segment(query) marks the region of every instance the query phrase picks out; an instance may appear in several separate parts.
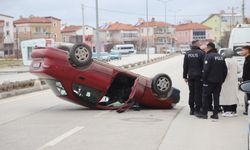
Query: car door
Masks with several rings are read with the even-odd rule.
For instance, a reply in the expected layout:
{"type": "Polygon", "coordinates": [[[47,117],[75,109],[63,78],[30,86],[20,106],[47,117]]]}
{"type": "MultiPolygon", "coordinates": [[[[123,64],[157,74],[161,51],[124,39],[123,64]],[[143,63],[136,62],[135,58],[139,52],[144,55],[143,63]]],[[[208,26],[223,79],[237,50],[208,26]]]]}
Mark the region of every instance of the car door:
{"type": "Polygon", "coordinates": [[[144,93],[145,87],[143,83],[147,81],[145,80],[144,82],[144,79],[139,77],[136,78],[138,79],[136,79],[132,88],[131,91],[129,98],[129,100],[133,100],[139,102],[140,102],[141,98],[142,98],[144,93]]]}

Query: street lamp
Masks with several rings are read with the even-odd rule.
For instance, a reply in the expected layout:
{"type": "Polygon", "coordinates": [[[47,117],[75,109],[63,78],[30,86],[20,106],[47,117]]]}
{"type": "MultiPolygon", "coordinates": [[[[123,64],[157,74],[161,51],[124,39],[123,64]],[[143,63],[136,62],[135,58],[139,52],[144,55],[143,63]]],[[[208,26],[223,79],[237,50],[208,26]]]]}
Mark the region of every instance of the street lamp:
{"type": "MultiPolygon", "coordinates": [[[[164,9],[165,13],[165,17],[166,29],[165,28],[166,39],[165,46],[167,51],[168,43],[168,33],[167,20],[167,2],[168,2],[170,1],[162,0],[157,0],[160,2],[164,3],[164,5],[165,11],[164,9]]],[[[172,34],[171,36],[171,40],[172,42],[172,34]]],[[[172,43],[171,42],[171,47],[172,47],[172,43]]]]}
{"type": "Polygon", "coordinates": [[[99,60],[100,56],[100,42],[99,27],[99,11],[98,4],[98,0],[96,0],[96,42],[95,46],[96,44],[95,49],[97,53],[97,57],[99,60]]]}
{"type": "Polygon", "coordinates": [[[242,0],[242,18],[243,18],[242,22],[244,25],[245,21],[245,0],[242,0]]]}
{"type": "Polygon", "coordinates": [[[82,6],[81,4],[82,8],[82,31],[83,29],[82,34],[82,38],[84,44],[85,42],[85,23],[84,10],[84,6],[85,8],[84,4],[84,0],[82,6]]]}
{"type": "Polygon", "coordinates": [[[16,25],[16,58],[18,61],[19,57],[19,29],[16,25]]]}

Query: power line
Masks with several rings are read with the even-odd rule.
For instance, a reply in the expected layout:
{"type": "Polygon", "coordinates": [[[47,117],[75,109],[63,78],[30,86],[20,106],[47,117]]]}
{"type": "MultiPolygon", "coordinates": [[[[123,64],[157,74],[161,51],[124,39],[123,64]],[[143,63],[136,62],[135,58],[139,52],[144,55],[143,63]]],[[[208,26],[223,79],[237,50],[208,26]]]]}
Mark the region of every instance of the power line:
{"type": "MultiPolygon", "coordinates": [[[[138,16],[144,16],[147,14],[143,13],[140,13],[130,12],[115,10],[103,8],[99,8],[100,11],[108,12],[112,13],[116,13],[129,15],[138,16]]],[[[193,15],[178,15],[178,17],[201,17],[208,16],[208,14],[201,14],[197,15],[191,14],[193,15]]],[[[150,14],[150,16],[160,17],[164,17],[166,15],[162,14],[164,15],[156,14],[150,14]]],[[[91,9],[95,9],[95,7],[91,6],[85,5],[85,7],[91,9]]],[[[174,17],[177,15],[167,15],[167,17],[174,17]]]]}

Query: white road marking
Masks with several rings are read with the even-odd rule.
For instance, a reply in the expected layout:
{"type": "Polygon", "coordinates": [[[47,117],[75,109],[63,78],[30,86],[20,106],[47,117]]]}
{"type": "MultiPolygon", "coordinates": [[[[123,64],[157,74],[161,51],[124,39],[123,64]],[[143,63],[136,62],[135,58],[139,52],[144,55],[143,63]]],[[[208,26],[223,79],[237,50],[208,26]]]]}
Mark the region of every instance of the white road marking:
{"type": "Polygon", "coordinates": [[[60,136],[59,136],[52,140],[47,143],[41,147],[36,150],[40,150],[45,149],[45,148],[54,146],[62,141],[67,138],[79,131],[83,129],[85,127],[81,126],[82,127],[78,126],[80,127],[76,127],[63,134],[60,136]]]}

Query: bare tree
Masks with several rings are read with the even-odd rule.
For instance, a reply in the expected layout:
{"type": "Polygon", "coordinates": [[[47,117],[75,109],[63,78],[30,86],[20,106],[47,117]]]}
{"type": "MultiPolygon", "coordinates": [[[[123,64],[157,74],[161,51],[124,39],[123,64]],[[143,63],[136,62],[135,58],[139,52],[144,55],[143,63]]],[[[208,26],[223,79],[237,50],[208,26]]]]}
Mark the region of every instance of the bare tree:
{"type": "Polygon", "coordinates": [[[229,43],[229,41],[231,33],[230,31],[226,31],[226,33],[225,31],[221,39],[221,47],[228,47],[229,43]]]}

